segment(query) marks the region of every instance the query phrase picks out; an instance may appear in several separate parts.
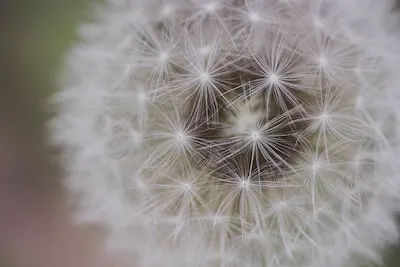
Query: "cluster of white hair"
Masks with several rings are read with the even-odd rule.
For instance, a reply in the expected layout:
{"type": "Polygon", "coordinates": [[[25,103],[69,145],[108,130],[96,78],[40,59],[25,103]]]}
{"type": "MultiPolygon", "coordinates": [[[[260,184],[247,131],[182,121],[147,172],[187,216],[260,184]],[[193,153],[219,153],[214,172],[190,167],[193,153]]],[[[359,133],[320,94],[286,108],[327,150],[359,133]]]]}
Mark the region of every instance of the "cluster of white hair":
{"type": "Polygon", "coordinates": [[[397,230],[393,213],[400,200],[400,135],[398,131],[400,104],[400,35],[396,28],[400,27],[389,0],[110,0],[97,8],[95,21],[80,28],[84,40],[73,49],[69,56],[61,90],[53,97],[59,111],[50,127],[55,143],[62,146],[67,177],[65,183],[76,205],[74,211],[82,222],[104,224],[109,230],[110,251],[125,251],[133,267],[169,266],[218,267],[236,266],[263,267],[319,266],[339,267],[357,259],[379,260],[379,251],[386,243],[397,240],[397,230]]]}

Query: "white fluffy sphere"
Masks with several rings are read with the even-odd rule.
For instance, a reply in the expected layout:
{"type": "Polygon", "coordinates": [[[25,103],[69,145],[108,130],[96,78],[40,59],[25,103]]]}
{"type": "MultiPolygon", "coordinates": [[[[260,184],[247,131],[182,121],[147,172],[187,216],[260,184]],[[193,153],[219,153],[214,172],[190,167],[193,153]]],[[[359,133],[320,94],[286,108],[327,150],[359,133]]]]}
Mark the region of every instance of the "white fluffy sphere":
{"type": "Polygon", "coordinates": [[[69,54],[61,89],[53,98],[58,112],[50,126],[54,143],[63,147],[63,161],[66,171],[65,185],[74,203],[74,211],[79,222],[101,224],[107,227],[110,251],[124,251],[135,267],[169,266],[218,267],[232,266],[265,267],[325,267],[354,266],[353,259],[379,260],[380,249],[397,238],[398,233],[393,215],[400,200],[400,135],[399,131],[400,83],[400,24],[389,0],[109,0],[97,7],[94,21],[80,27],[82,40],[69,54]]]}

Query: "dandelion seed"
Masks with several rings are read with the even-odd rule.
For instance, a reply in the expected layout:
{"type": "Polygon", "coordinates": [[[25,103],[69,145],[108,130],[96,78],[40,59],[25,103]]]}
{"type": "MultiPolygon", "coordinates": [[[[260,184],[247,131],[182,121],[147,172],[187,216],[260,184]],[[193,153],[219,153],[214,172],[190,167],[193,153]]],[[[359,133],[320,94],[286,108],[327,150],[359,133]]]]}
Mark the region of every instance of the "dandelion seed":
{"type": "Polygon", "coordinates": [[[251,22],[256,23],[254,22],[260,21],[260,16],[255,12],[250,12],[249,14],[249,18],[251,22]]]}

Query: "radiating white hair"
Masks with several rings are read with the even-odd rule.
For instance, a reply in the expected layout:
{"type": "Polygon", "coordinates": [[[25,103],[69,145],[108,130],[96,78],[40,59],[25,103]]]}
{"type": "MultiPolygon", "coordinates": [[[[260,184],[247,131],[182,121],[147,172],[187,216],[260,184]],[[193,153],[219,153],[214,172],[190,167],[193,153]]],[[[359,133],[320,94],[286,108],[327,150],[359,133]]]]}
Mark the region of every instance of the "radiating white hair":
{"type": "Polygon", "coordinates": [[[58,111],[50,126],[53,142],[63,148],[63,161],[66,171],[65,187],[70,194],[77,219],[82,223],[95,223],[107,226],[110,251],[125,251],[134,267],[168,266],[315,267],[355,266],[354,259],[379,260],[380,249],[397,239],[398,232],[393,214],[400,202],[400,135],[399,131],[400,81],[400,21],[392,9],[393,2],[386,0],[109,0],[96,8],[94,22],[80,26],[81,42],[69,53],[61,90],[52,97],[58,111]]]}

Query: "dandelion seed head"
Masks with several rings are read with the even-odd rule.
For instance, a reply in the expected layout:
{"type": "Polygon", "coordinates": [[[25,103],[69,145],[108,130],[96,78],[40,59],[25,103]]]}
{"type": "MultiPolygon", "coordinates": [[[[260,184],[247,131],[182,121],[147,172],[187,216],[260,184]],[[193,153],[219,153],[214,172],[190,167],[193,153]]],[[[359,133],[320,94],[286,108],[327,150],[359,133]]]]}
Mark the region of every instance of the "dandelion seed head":
{"type": "Polygon", "coordinates": [[[376,260],[380,250],[398,235],[392,215],[400,199],[399,158],[398,108],[400,76],[393,63],[400,58],[398,31],[391,27],[388,1],[358,0],[238,0],[193,1],[167,0],[107,0],[90,26],[82,26],[82,42],[72,50],[67,62],[67,71],[61,80],[61,90],[51,98],[58,112],[49,127],[53,142],[64,150],[62,161],[66,171],[65,188],[76,205],[74,213],[81,223],[102,224],[110,230],[107,237],[110,253],[125,251],[132,264],[144,267],[167,266],[181,267],[192,266],[298,267],[318,266],[339,267],[351,265],[358,256],[376,260]],[[385,49],[394,53],[390,58],[385,49]]]}

